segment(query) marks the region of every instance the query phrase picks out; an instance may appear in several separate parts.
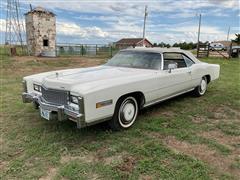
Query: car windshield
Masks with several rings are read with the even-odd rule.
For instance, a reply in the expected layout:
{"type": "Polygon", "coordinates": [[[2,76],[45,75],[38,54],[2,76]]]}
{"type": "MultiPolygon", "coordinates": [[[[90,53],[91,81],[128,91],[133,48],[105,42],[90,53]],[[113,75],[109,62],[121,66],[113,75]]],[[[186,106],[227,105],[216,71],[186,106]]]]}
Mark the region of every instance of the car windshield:
{"type": "Polygon", "coordinates": [[[156,70],[160,69],[161,65],[161,56],[159,53],[149,52],[130,51],[121,51],[118,53],[107,62],[106,65],[112,66],[123,67],[135,68],[148,69],[152,69],[156,70]]]}

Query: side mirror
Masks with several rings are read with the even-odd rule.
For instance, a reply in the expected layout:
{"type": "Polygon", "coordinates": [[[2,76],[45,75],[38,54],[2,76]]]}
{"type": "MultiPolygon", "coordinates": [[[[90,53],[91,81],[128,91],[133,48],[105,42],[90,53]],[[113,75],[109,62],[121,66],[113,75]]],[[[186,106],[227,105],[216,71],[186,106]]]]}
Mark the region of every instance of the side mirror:
{"type": "Polygon", "coordinates": [[[177,64],[175,63],[171,63],[173,64],[169,64],[168,67],[168,71],[170,74],[172,70],[177,68],[177,64]]]}

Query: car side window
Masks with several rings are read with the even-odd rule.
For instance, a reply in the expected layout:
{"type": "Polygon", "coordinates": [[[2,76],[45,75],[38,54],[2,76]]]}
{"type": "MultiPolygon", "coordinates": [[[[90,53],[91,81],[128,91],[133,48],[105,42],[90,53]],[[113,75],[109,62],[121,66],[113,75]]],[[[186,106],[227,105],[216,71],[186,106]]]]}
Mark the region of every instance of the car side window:
{"type": "Polygon", "coordinates": [[[183,57],[181,53],[174,53],[170,52],[172,53],[165,53],[163,54],[164,62],[164,68],[162,69],[166,70],[168,69],[168,65],[171,64],[176,64],[177,66],[177,68],[183,68],[187,67],[187,65],[184,58],[183,57]]]}
{"type": "Polygon", "coordinates": [[[193,66],[191,65],[195,63],[191,60],[191,59],[184,55],[182,55],[187,66],[188,67],[193,66]]]}

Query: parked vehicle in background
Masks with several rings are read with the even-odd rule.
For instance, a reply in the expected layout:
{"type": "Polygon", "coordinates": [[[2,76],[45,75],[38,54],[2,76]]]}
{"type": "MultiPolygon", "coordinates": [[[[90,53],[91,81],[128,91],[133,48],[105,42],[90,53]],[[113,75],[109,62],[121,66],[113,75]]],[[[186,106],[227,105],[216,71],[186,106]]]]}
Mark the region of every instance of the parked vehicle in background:
{"type": "Polygon", "coordinates": [[[232,46],[230,54],[231,54],[231,57],[235,58],[239,58],[240,56],[240,46],[232,46]]]}
{"type": "Polygon", "coordinates": [[[209,49],[213,51],[218,50],[216,51],[220,51],[227,50],[227,49],[223,44],[219,43],[210,43],[210,45],[209,49]]]}
{"type": "Polygon", "coordinates": [[[40,114],[45,119],[50,120],[55,118],[61,121],[66,120],[71,120],[77,123],[77,127],[80,128],[104,121],[108,121],[113,130],[127,129],[133,125],[137,117],[139,110],[152,105],[187,92],[193,91],[196,96],[203,96],[206,92],[208,84],[219,77],[220,65],[204,63],[200,61],[188,51],[172,48],[135,48],[122,50],[109,60],[106,64],[96,67],[72,69],[48,72],[28,76],[23,78],[23,83],[24,91],[22,95],[23,102],[33,102],[36,108],[39,108],[40,114]]]}

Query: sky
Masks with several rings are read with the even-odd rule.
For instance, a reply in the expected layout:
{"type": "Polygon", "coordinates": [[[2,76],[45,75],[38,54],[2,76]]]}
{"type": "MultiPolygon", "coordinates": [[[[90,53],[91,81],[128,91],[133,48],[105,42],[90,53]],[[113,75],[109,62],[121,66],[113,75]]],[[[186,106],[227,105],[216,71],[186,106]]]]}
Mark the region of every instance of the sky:
{"type": "MultiPolygon", "coordinates": [[[[172,44],[176,42],[197,42],[197,35],[199,18],[199,14],[202,14],[201,33],[200,40],[204,42],[207,41],[226,40],[229,26],[230,28],[230,39],[234,39],[235,33],[240,33],[240,0],[150,0],[146,1],[140,0],[114,0],[65,0],[19,0],[22,14],[29,12],[29,3],[33,8],[40,6],[56,14],[57,43],[99,44],[106,44],[114,42],[122,38],[137,38],[142,37],[144,13],[145,4],[148,8],[148,14],[146,24],[146,37],[153,43],[158,43],[163,42],[172,44]]],[[[4,43],[5,39],[5,31],[7,3],[6,0],[0,2],[1,11],[0,22],[0,33],[1,37],[0,44],[4,43]]],[[[21,19],[24,21],[24,14],[21,19]]]]}

